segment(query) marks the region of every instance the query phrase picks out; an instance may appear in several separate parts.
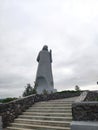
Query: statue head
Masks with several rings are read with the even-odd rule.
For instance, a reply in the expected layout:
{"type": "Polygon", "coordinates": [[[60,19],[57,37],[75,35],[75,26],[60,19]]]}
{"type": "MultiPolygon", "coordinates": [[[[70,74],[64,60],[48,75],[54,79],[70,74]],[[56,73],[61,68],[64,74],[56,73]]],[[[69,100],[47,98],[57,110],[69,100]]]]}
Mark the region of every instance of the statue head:
{"type": "Polygon", "coordinates": [[[42,50],[44,50],[48,51],[48,46],[46,45],[44,45],[42,50]]]}

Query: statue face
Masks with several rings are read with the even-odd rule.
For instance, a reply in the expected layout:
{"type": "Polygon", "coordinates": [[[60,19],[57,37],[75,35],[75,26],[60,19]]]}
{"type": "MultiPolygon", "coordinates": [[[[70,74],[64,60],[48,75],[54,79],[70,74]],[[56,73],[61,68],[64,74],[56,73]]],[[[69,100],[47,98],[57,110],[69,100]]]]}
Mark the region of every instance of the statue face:
{"type": "Polygon", "coordinates": [[[44,45],[42,50],[47,50],[48,52],[48,46],[46,45],[44,45]]]}

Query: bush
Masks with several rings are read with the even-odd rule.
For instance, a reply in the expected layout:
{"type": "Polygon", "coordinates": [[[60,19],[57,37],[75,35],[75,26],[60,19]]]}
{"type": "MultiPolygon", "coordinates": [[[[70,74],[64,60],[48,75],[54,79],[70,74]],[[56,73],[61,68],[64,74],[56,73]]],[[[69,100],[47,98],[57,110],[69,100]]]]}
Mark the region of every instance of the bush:
{"type": "Polygon", "coordinates": [[[28,96],[34,94],[36,94],[37,93],[35,88],[31,88],[33,87],[29,84],[27,84],[25,91],[23,93],[23,97],[28,96]]]}
{"type": "Polygon", "coordinates": [[[44,96],[45,95],[49,94],[48,93],[48,92],[45,88],[43,91],[44,96]]]}

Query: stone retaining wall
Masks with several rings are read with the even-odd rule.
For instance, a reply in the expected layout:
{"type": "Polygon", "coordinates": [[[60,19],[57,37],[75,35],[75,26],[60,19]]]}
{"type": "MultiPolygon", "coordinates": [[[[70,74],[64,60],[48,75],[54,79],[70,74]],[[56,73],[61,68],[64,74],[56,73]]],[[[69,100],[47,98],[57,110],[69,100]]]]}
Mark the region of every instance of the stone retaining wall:
{"type": "Polygon", "coordinates": [[[84,102],[80,103],[74,103],[72,106],[72,112],[73,120],[76,121],[98,121],[98,102],[84,102]]]}
{"type": "Polygon", "coordinates": [[[73,121],[98,121],[98,101],[95,100],[98,98],[98,92],[89,92],[86,94],[86,98],[85,96],[84,101],[78,102],[73,103],[72,106],[72,113],[73,121]]]}
{"type": "Polygon", "coordinates": [[[26,98],[24,98],[17,100],[13,101],[9,103],[0,104],[0,116],[2,116],[3,127],[6,127],[11,121],[12,123],[14,119],[19,115],[33,104],[34,104],[34,99],[35,95],[31,96],[30,96],[26,98]]]}
{"type": "Polygon", "coordinates": [[[98,101],[98,91],[88,91],[87,95],[84,101],[98,101]]]}
{"type": "Polygon", "coordinates": [[[80,92],[76,93],[78,92],[72,92],[72,94],[69,90],[69,92],[64,91],[66,92],[61,93],[57,93],[46,95],[33,95],[23,98],[7,103],[3,104],[0,104],[0,116],[2,116],[3,127],[5,127],[9,125],[9,123],[13,122],[15,118],[31,106],[36,102],[51,100],[55,99],[59,99],[78,96],[80,95],[80,92]]]}

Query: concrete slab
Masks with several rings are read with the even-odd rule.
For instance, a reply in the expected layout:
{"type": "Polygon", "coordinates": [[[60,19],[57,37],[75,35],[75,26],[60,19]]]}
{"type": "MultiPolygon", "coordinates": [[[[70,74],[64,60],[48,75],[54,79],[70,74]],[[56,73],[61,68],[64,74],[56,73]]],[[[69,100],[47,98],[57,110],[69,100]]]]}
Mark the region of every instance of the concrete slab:
{"type": "Polygon", "coordinates": [[[71,130],[98,130],[98,122],[84,121],[72,121],[71,126],[71,130]]]}
{"type": "Polygon", "coordinates": [[[0,130],[2,130],[2,117],[0,115],[0,130]]]}

